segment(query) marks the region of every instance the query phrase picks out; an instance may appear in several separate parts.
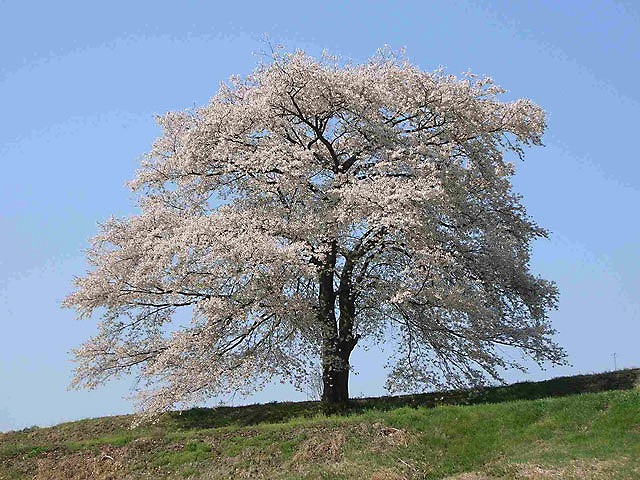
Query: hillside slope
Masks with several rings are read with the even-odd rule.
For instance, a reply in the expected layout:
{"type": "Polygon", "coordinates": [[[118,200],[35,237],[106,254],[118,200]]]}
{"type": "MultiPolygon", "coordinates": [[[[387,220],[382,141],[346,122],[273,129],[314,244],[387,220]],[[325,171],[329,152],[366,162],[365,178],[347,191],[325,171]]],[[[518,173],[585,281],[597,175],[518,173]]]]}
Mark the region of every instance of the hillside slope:
{"type": "Polygon", "coordinates": [[[348,415],[323,416],[316,402],[284,403],[211,409],[197,409],[164,415],[157,424],[130,429],[131,416],[107,417],[0,434],[0,480],[9,479],[115,479],[234,479],[238,478],[291,479],[369,479],[374,480],[431,479],[472,480],[503,479],[640,479],[640,368],[476,390],[357,400],[348,415]]]}

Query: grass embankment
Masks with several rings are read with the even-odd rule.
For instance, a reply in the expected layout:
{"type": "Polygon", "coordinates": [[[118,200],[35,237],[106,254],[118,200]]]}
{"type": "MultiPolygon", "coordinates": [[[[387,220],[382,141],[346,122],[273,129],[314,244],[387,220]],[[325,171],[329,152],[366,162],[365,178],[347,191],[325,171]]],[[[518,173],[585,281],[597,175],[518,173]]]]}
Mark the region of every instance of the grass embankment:
{"type": "Polygon", "coordinates": [[[195,410],[164,415],[157,424],[131,429],[132,416],[119,416],[78,421],[47,428],[35,428],[0,435],[0,479],[203,479],[263,478],[268,479],[370,479],[374,480],[435,479],[477,480],[488,479],[640,479],[640,368],[478,390],[356,400],[348,415],[323,416],[316,402],[285,403],[195,410]]]}

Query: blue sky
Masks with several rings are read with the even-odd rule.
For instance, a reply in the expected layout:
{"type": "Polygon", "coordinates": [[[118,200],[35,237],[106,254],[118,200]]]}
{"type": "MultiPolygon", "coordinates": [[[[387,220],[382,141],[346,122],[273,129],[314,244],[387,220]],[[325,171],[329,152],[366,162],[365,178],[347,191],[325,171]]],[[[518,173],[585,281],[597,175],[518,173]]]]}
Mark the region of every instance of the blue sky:
{"type": "MultiPolygon", "coordinates": [[[[530,150],[514,181],[532,217],[552,232],[551,239],[534,244],[532,270],[558,283],[561,294],[560,308],[552,314],[559,342],[566,347],[572,366],[508,376],[513,381],[612,369],[614,352],[619,367],[639,366],[640,308],[640,164],[637,151],[640,98],[637,87],[640,59],[640,3],[627,2],[550,1],[546,2],[327,2],[321,10],[309,2],[99,2],[29,2],[0,0],[0,193],[0,431],[131,411],[133,405],[124,398],[131,382],[128,378],[92,392],[67,392],[72,369],[69,352],[95,331],[96,321],[75,321],[73,311],[60,310],[60,302],[72,288],[72,278],[86,270],[83,252],[99,221],[136,212],[131,193],[123,186],[158,133],[153,115],[203,104],[231,74],[248,74],[258,61],[265,33],[276,43],[317,55],[324,49],[356,62],[367,60],[380,46],[405,47],[411,61],[430,71],[441,65],[454,75],[469,70],[491,76],[509,91],[505,98],[530,97],[549,113],[545,148],[530,150]]],[[[359,374],[352,377],[351,392],[355,395],[382,395],[384,354],[377,351],[355,351],[354,362],[359,374]]],[[[286,386],[276,385],[244,402],[305,398],[286,386]]]]}

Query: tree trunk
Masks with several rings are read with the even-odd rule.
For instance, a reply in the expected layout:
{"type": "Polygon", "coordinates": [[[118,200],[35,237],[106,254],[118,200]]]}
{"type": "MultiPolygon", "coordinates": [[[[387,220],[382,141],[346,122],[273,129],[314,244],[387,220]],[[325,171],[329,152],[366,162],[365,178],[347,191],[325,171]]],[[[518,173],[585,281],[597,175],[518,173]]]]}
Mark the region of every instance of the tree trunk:
{"type": "MultiPolygon", "coordinates": [[[[351,351],[348,349],[334,348],[329,347],[323,354],[323,370],[322,374],[323,378],[323,391],[321,401],[327,404],[337,406],[347,404],[349,400],[348,379],[349,381],[349,358],[351,351]]],[[[332,342],[339,345],[344,342],[332,342]]]]}
{"type": "Polygon", "coordinates": [[[349,399],[348,383],[349,369],[324,369],[323,374],[323,391],[321,401],[329,405],[343,405],[348,403],[349,399]]]}
{"type": "Polygon", "coordinates": [[[345,406],[349,400],[348,384],[350,367],[349,357],[360,336],[353,336],[353,320],[355,316],[355,305],[351,290],[351,276],[353,265],[348,258],[343,267],[338,290],[334,290],[334,271],[336,263],[337,244],[333,240],[329,254],[325,257],[324,268],[320,271],[319,284],[319,303],[318,320],[323,332],[322,359],[322,367],[323,389],[321,400],[331,410],[345,406]],[[336,299],[338,299],[340,315],[338,320],[336,314],[336,299]]]}

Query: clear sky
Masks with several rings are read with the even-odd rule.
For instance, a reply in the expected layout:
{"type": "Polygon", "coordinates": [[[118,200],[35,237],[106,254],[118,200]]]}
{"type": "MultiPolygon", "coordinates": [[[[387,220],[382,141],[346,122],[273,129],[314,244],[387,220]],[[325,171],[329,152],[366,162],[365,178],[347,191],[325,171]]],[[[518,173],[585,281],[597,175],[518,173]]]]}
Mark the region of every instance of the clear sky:
{"type": "MultiPolygon", "coordinates": [[[[530,150],[524,163],[519,163],[515,184],[530,214],[553,233],[550,240],[534,244],[532,270],[559,283],[560,307],[552,315],[558,342],[566,347],[572,366],[509,376],[512,381],[614,369],[614,352],[618,367],[640,366],[640,215],[639,107],[640,3],[603,1],[389,2],[310,2],[37,2],[0,0],[0,297],[0,431],[131,411],[133,405],[124,399],[131,381],[126,379],[92,392],[67,392],[72,369],[69,352],[95,331],[96,321],[75,321],[73,312],[59,309],[61,300],[72,290],[72,278],[86,271],[83,251],[99,220],[135,213],[132,196],[123,183],[132,177],[140,157],[159,133],[153,115],[203,104],[216,92],[219,82],[234,74],[246,74],[256,66],[265,33],[276,43],[317,55],[324,49],[356,62],[364,61],[381,46],[406,47],[408,58],[428,71],[443,65],[453,75],[468,71],[489,75],[509,91],[505,98],[530,97],[548,112],[546,147],[530,150]]],[[[352,377],[351,392],[356,395],[382,395],[384,354],[355,350],[354,361],[359,374],[352,377]]],[[[304,399],[304,395],[278,384],[243,402],[304,399]]]]}

